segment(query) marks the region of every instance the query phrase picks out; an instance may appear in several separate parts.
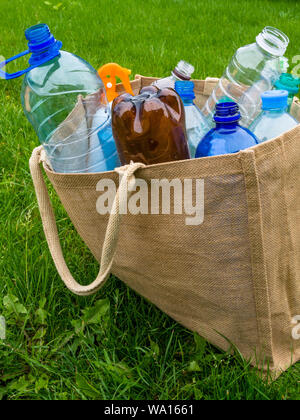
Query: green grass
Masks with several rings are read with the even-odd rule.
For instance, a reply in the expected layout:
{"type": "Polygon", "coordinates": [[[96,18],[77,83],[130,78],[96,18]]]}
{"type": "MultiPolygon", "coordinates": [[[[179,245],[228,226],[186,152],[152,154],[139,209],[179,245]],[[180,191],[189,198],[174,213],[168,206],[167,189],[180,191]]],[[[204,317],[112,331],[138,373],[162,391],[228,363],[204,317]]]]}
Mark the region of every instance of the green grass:
{"type": "MultiPolygon", "coordinates": [[[[179,325],[113,277],[97,295],[91,298],[81,298],[74,296],[65,289],[53,265],[42,230],[41,223],[28,167],[28,159],[38,141],[31,127],[23,115],[20,102],[21,80],[0,81],[0,181],[1,185],[0,194],[0,313],[7,318],[8,334],[6,341],[0,341],[0,399],[191,399],[300,399],[300,365],[296,365],[271,384],[256,374],[240,356],[222,353],[179,325]]],[[[63,40],[64,48],[83,57],[96,67],[108,62],[115,61],[131,69],[133,74],[165,76],[181,57],[196,65],[195,77],[220,76],[230,57],[237,47],[253,41],[257,33],[267,24],[278,27],[290,36],[290,46],[286,55],[290,58],[300,53],[300,3],[295,1],[232,0],[228,1],[176,0],[100,0],[54,1],[18,0],[0,1],[0,16],[2,27],[0,42],[0,54],[9,57],[25,49],[24,28],[39,22],[48,22],[57,39],[63,40]]],[[[52,188],[51,195],[55,206],[60,234],[69,266],[76,277],[86,283],[91,282],[99,270],[91,255],[76,234],[52,188]]],[[[11,71],[27,65],[24,58],[9,66],[11,71]]]]}

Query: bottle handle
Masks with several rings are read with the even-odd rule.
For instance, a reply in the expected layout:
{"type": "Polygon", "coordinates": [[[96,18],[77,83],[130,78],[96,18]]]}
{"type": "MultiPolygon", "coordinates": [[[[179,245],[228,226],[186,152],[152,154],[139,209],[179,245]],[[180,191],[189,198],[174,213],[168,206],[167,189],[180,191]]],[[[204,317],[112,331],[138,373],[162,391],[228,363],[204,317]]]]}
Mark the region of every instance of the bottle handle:
{"type": "Polygon", "coordinates": [[[136,170],[146,167],[143,163],[133,163],[114,169],[122,177],[114,199],[112,208],[109,217],[102,249],[100,269],[98,276],[90,285],[83,286],[76,281],[70,272],[64,258],[59,238],[53,209],[40,164],[44,162],[43,152],[43,147],[39,145],[33,152],[30,161],[30,169],[36,193],[44,230],[49,249],[58,272],[68,289],[77,295],[82,296],[87,296],[92,294],[99,290],[104,284],[109,276],[116,252],[121,225],[122,212],[120,210],[127,200],[127,192],[132,182],[134,185],[136,170]]]}
{"type": "Polygon", "coordinates": [[[17,78],[28,72],[34,68],[35,68],[48,61],[49,61],[49,57],[45,57],[45,59],[40,61],[34,65],[32,65],[25,69],[14,73],[8,73],[2,70],[1,69],[7,65],[8,63],[13,61],[28,54],[30,54],[33,52],[28,49],[0,63],[0,73],[0,77],[7,80],[17,78]]]}
{"type": "Polygon", "coordinates": [[[19,77],[30,70],[31,68],[26,69],[15,73],[8,73],[2,70],[1,69],[7,65],[8,63],[13,61],[17,59],[30,53],[29,49],[27,50],[22,52],[0,63],[0,73],[0,77],[4,79],[11,79],[19,77]]]}

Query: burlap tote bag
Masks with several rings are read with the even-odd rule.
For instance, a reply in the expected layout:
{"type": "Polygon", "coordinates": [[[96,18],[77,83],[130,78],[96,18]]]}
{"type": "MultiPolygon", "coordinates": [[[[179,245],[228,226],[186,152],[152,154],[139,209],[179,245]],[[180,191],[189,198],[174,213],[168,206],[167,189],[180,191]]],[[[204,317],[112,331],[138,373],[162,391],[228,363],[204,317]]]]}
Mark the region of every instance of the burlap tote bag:
{"type": "MultiPolygon", "coordinates": [[[[300,187],[299,178],[300,156],[300,126],[277,138],[236,154],[168,163],[145,167],[141,164],[133,164],[111,172],[91,174],[61,174],[52,172],[47,164],[41,147],[34,150],[29,162],[47,242],[58,272],[68,288],[77,295],[87,295],[96,292],[112,273],[181,324],[196,332],[221,349],[227,350],[231,341],[245,357],[265,370],[270,369],[275,376],[300,359],[299,321],[300,317],[300,237],[299,233],[300,215],[300,187]],[[135,179],[143,179],[149,184],[152,179],[204,180],[204,219],[202,224],[195,226],[186,224],[186,214],[162,214],[161,202],[158,214],[119,215],[119,210],[126,200],[127,184],[133,186],[135,179]],[[55,219],[42,171],[42,166],[79,234],[100,264],[100,271],[96,280],[89,286],[81,286],[72,276],[65,262],[59,241],[55,219]],[[118,187],[111,215],[100,215],[95,207],[100,194],[96,185],[103,179],[112,179],[118,187]]],[[[201,107],[215,85],[216,79],[196,82],[197,102],[201,107]]],[[[131,83],[136,93],[142,85],[151,84],[152,78],[138,77],[131,83]]],[[[298,116],[299,104],[293,103],[293,114],[298,116]]]]}

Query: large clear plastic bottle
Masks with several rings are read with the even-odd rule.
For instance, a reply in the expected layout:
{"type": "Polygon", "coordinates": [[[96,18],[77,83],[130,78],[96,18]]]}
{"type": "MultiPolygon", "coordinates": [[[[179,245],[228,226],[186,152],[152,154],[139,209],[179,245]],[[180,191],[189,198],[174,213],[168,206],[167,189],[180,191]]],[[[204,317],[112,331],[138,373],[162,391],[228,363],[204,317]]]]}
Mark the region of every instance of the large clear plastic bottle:
{"type": "Polygon", "coordinates": [[[33,126],[46,151],[47,156],[54,171],[61,172],[97,172],[114,169],[119,163],[117,152],[112,134],[110,110],[107,101],[103,84],[95,69],[83,59],[73,54],[61,50],[62,43],[55,40],[47,25],[41,24],[29,28],[24,32],[28,42],[29,50],[14,57],[9,61],[27,53],[32,54],[29,60],[30,68],[12,75],[6,74],[7,78],[17,77],[25,73],[21,94],[21,99],[25,115],[33,126]],[[94,124],[94,117],[97,113],[97,125],[94,124]]]}
{"type": "Polygon", "coordinates": [[[287,57],[281,56],[283,57],[279,57],[279,65],[277,60],[268,62],[265,67],[262,71],[260,79],[257,81],[249,88],[245,91],[239,101],[239,106],[243,109],[248,109],[248,108],[252,110],[251,118],[243,118],[243,124],[248,127],[252,121],[257,117],[261,110],[261,92],[263,91],[266,84],[266,80],[274,80],[276,74],[279,76],[282,72],[286,72],[289,66],[287,57]]]}
{"type": "Polygon", "coordinates": [[[189,80],[191,79],[191,76],[194,71],[194,67],[190,64],[182,60],[181,60],[174,69],[169,77],[159,79],[152,83],[152,85],[153,85],[160,89],[167,88],[172,88],[174,89],[176,81],[189,80]]]}
{"type": "Polygon", "coordinates": [[[275,82],[279,77],[281,73],[280,57],[284,55],[289,42],[288,37],[278,29],[267,26],[256,38],[256,42],[252,44],[242,47],[237,50],[219,82],[204,106],[202,112],[207,118],[209,124],[213,126],[213,113],[216,105],[221,98],[225,96],[238,103],[242,117],[241,124],[247,127],[252,122],[260,108],[261,104],[260,94],[272,88],[275,82]]]}
{"type": "Polygon", "coordinates": [[[259,143],[274,138],[291,129],[297,126],[298,122],[287,112],[288,104],[288,92],[285,90],[270,90],[272,91],[267,91],[262,94],[262,112],[254,121],[249,128],[256,136],[258,139],[259,143]]]}
{"type": "Polygon", "coordinates": [[[207,125],[206,120],[203,115],[199,108],[195,105],[194,101],[195,97],[194,88],[194,83],[191,81],[175,81],[175,90],[180,96],[183,102],[185,111],[185,124],[187,133],[189,149],[190,149],[191,158],[195,158],[195,153],[199,142],[203,137],[209,130],[209,126],[207,125]]]}

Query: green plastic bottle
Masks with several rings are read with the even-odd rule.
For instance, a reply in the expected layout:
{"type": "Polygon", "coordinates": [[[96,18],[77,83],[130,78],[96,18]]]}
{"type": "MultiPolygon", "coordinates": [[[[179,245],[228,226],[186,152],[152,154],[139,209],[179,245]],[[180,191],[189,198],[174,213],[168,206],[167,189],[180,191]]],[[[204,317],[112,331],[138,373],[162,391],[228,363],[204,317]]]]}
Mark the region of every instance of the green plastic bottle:
{"type": "Polygon", "coordinates": [[[295,77],[291,74],[287,73],[282,73],[280,77],[276,82],[274,87],[278,90],[284,90],[288,91],[288,107],[287,111],[289,112],[292,104],[294,96],[299,92],[300,83],[300,79],[295,77]]]}

